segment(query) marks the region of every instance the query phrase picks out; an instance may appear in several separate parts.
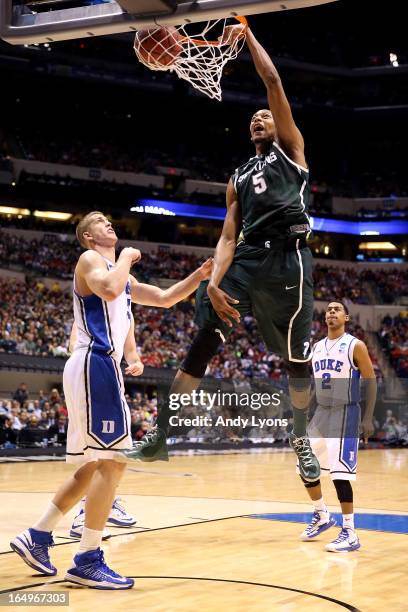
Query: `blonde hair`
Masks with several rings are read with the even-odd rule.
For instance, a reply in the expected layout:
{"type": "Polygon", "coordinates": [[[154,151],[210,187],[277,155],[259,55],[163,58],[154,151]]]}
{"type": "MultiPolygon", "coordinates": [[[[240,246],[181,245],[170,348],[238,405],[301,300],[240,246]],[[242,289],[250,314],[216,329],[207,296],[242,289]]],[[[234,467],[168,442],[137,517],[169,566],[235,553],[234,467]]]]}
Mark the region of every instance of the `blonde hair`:
{"type": "Polygon", "coordinates": [[[84,248],[89,248],[88,242],[83,236],[84,232],[87,232],[89,228],[93,221],[93,219],[96,215],[100,215],[105,216],[103,212],[97,211],[92,211],[83,217],[78,224],[76,230],[76,236],[80,244],[84,248]]]}

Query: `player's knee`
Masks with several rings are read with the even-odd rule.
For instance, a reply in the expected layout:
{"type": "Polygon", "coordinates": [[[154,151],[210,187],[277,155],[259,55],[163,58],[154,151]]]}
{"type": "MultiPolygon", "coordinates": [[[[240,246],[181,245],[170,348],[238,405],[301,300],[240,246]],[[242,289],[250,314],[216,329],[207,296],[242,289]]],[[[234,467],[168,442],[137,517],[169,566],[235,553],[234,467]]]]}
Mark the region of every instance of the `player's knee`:
{"type": "Polygon", "coordinates": [[[307,481],[300,475],[300,477],[306,489],[313,488],[321,485],[320,480],[319,478],[317,481],[315,481],[311,482],[307,481]]]}
{"type": "Polygon", "coordinates": [[[202,328],[204,329],[200,329],[191,346],[180,368],[184,372],[196,378],[200,379],[204,376],[208,363],[216,353],[223,339],[220,333],[214,329],[202,328]]]}
{"type": "Polygon", "coordinates": [[[289,384],[297,391],[303,391],[307,389],[310,385],[310,375],[309,366],[307,362],[303,363],[299,363],[285,360],[285,367],[288,373],[289,379],[289,384]]]}
{"type": "Polygon", "coordinates": [[[114,477],[123,473],[126,468],[126,463],[121,461],[117,461],[112,459],[100,459],[97,463],[96,469],[98,469],[104,476],[108,476],[112,475],[114,477]]]}
{"type": "Polygon", "coordinates": [[[333,483],[336,489],[338,499],[340,502],[353,503],[353,492],[351,484],[349,480],[341,480],[333,480],[333,483]]]}

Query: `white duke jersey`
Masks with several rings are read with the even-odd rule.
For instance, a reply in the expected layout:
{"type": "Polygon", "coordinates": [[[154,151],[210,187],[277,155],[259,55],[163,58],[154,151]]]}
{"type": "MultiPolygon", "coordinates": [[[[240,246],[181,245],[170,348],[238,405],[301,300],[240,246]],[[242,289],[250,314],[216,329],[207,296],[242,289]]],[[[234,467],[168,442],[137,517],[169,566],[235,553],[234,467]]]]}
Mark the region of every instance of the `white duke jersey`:
{"type": "MultiPolygon", "coordinates": [[[[119,364],[123,356],[124,346],[131,322],[131,297],[130,282],[128,281],[124,290],[118,297],[111,301],[106,301],[94,294],[85,297],[81,296],[76,292],[75,277],[74,278],[73,303],[74,307],[74,320],[78,329],[75,350],[86,348],[98,352],[111,355],[119,364]]],[[[116,265],[103,257],[109,271],[116,265]]]]}
{"type": "Polygon", "coordinates": [[[313,348],[312,357],[313,374],[315,379],[316,394],[318,405],[325,407],[339,406],[359,404],[360,399],[360,374],[353,360],[353,352],[358,339],[350,334],[346,333],[335,341],[324,338],[316,343],[313,348]]]}

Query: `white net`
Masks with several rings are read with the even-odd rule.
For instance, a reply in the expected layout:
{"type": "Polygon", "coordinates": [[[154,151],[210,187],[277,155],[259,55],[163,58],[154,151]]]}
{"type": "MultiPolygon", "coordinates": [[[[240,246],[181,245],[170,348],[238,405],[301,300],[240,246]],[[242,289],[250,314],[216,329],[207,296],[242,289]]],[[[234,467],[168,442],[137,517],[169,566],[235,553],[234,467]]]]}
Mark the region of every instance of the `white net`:
{"type": "Polygon", "coordinates": [[[146,31],[140,31],[136,33],[134,48],[139,61],[152,70],[174,71],[178,77],[187,81],[195,88],[209,97],[220,101],[222,97],[221,82],[224,67],[228,61],[235,59],[241,50],[245,41],[246,27],[246,18],[236,18],[239,20],[223,19],[208,22],[198,31],[195,23],[196,32],[191,33],[191,25],[160,27],[146,31]]]}

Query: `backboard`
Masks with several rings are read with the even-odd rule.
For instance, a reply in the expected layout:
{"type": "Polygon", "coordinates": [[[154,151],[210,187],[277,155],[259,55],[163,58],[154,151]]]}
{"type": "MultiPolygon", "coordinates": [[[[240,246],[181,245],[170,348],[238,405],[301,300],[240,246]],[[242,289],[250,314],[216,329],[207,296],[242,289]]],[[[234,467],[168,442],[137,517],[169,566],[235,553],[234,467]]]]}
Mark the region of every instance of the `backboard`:
{"type": "Polygon", "coordinates": [[[116,0],[0,0],[0,37],[12,44],[24,44],[43,43],[76,38],[80,38],[133,31],[163,24],[174,25],[205,21],[213,19],[302,8],[329,3],[337,0],[116,0]]]}

